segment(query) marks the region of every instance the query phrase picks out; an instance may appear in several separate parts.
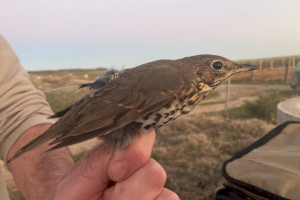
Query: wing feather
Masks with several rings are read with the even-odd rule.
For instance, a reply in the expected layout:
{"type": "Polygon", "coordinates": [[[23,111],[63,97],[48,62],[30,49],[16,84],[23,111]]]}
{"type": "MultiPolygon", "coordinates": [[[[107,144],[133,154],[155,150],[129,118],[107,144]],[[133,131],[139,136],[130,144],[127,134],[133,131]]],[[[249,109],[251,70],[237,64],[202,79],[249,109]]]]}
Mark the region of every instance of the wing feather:
{"type": "Polygon", "coordinates": [[[96,91],[92,95],[88,95],[79,101],[75,103],[72,107],[61,112],[57,116],[62,116],[54,125],[36,140],[23,147],[18,153],[19,156],[26,151],[38,146],[50,139],[57,139],[50,144],[60,143],[53,148],[57,148],[80,142],[102,134],[106,134],[123,127],[145,115],[158,109],[171,102],[174,98],[183,88],[190,87],[196,73],[192,72],[191,68],[187,69],[181,68],[185,66],[169,60],[160,60],[127,70],[120,78],[110,82],[96,91]]]}
{"type": "Polygon", "coordinates": [[[173,100],[177,93],[181,91],[183,87],[191,84],[190,80],[185,80],[183,75],[175,70],[171,65],[164,62],[157,66],[155,62],[152,67],[145,65],[132,69],[126,71],[123,76],[109,83],[94,93],[93,97],[87,98],[79,103],[74,105],[71,110],[64,115],[57,123],[58,127],[60,124],[69,126],[67,129],[63,130],[64,134],[63,138],[87,133],[88,132],[104,128],[112,124],[116,127],[122,127],[156,109],[163,106],[173,100]],[[122,117],[117,117],[125,113],[127,114],[122,117]],[[114,88],[111,90],[108,88],[114,88]]]}

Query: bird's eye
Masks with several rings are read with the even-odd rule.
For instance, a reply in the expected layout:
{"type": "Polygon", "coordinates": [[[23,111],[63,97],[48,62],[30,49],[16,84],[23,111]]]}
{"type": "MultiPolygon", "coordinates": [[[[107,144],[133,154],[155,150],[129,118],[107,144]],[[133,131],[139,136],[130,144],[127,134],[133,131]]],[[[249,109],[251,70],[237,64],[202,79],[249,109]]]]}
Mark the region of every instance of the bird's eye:
{"type": "Polygon", "coordinates": [[[216,63],[215,61],[212,65],[213,68],[217,70],[218,70],[222,69],[223,65],[222,62],[218,61],[216,63]]]}

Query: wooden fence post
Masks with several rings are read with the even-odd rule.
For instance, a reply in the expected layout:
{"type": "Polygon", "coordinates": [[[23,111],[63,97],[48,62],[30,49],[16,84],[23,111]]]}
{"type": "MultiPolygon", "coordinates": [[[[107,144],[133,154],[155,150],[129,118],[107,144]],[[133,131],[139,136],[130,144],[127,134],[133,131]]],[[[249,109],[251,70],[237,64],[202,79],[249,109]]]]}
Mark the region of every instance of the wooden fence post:
{"type": "Polygon", "coordinates": [[[295,57],[293,57],[293,62],[292,66],[295,67],[295,57]]]}
{"type": "Polygon", "coordinates": [[[262,60],[259,60],[259,70],[262,70],[262,60]]]}
{"type": "Polygon", "coordinates": [[[288,76],[289,68],[289,63],[287,63],[286,66],[285,73],[284,80],[287,84],[288,80],[288,76]]]}
{"type": "Polygon", "coordinates": [[[226,94],[225,104],[224,111],[225,113],[228,109],[228,107],[229,95],[230,89],[231,79],[228,79],[227,83],[226,94]]]}
{"type": "Polygon", "coordinates": [[[282,58],[282,67],[286,66],[284,64],[284,58],[282,58]]]}
{"type": "MultiPolygon", "coordinates": [[[[253,70],[251,71],[250,80],[253,81],[254,79],[254,75],[253,70]]],[[[255,62],[254,61],[250,64],[255,65],[255,62]]]]}
{"type": "Polygon", "coordinates": [[[270,68],[273,69],[273,58],[270,62],[270,68]]]}

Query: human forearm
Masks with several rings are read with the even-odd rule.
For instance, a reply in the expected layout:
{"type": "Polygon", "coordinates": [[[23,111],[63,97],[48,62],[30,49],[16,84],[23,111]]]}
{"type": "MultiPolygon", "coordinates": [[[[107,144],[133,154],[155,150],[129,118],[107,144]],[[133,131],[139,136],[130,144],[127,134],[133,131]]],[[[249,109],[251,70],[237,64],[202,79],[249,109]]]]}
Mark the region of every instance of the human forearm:
{"type": "MultiPolygon", "coordinates": [[[[17,185],[19,189],[26,199],[31,200],[46,200],[51,199],[61,178],[65,175],[65,173],[71,169],[74,163],[70,153],[66,148],[59,149],[55,151],[45,152],[49,147],[47,143],[23,155],[9,164],[10,171],[11,171],[17,185]]],[[[24,145],[36,137],[41,134],[51,126],[50,124],[42,124],[33,127],[25,131],[22,135],[16,142],[11,149],[8,155],[8,159],[18,150],[24,145]]]]}

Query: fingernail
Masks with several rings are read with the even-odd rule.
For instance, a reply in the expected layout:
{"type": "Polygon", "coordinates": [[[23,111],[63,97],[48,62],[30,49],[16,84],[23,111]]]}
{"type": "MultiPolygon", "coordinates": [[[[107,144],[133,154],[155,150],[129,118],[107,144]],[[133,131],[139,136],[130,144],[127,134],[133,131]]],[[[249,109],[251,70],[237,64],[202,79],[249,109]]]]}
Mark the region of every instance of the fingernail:
{"type": "Polygon", "coordinates": [[[112,167],[112,173],[115,179],[119,181],[120,180],[124,178],[129,172],[129,168],[126,162],[122,161],[118,161],[114,163],[112,167]]]}

